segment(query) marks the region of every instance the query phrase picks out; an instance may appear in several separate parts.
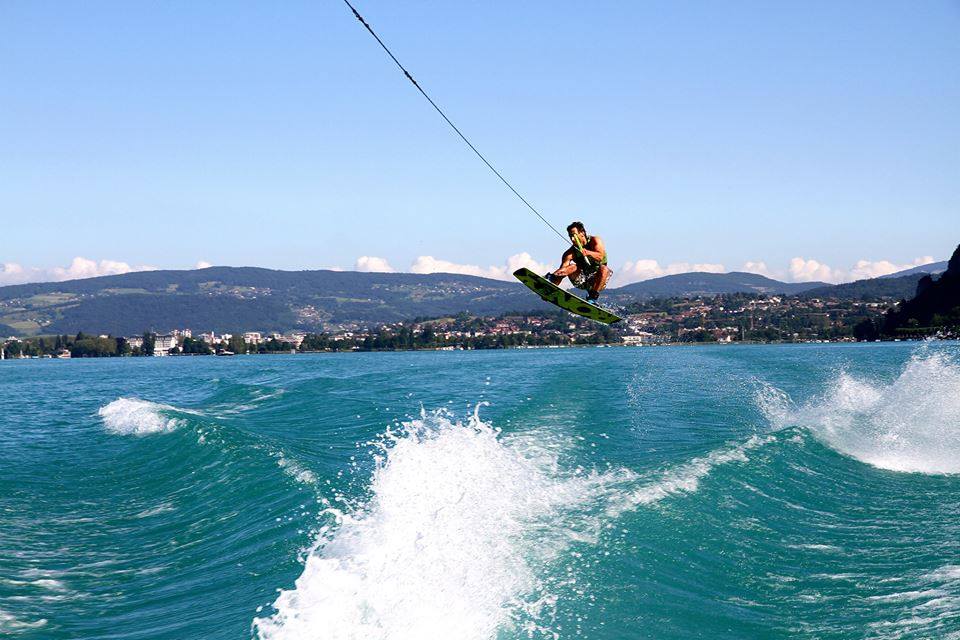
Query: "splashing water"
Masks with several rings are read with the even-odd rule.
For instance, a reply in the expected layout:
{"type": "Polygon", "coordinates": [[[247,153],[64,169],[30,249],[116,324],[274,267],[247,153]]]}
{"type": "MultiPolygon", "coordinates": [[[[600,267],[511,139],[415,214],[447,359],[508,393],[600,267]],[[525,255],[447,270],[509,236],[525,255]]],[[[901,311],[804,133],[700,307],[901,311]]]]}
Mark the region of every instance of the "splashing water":
{"type": "Polygon", "coordinates": [[[929,355],[921,352],[910,359],[896,380],[887,384],[860,379],[842,372],[826,393],[796,409],[791,409],[775,389],[764,389],[758,395],[758,404],[775,426],[782,427],[797,425],[808,428],[817,437],[840,452],[877,467],[896,471],[935,474],[960,474],[960,366],[953,358],[941,353],[929,355]]]}
{"type": "Polygon", "coordinates": [[[253,622],[262,639],[313,638],[322,630],[324,638],[488,638],[521,611],[537,609],[527,601],[536,592],[539,603],[552,600],[538,580],[536,570],[597,522],[583,517],[574,522],[564,516],[572,509],[594,503],[606,481],[601,475],[558,475],[556,458],[547,451],[505,445],[495,430],[475,416],[464,426],[438,413],[405,424],[402,435],[390,437],[372,478],[370,502],[351,515],[336,514],[340,525],[320,538],[293,590],[282,592],[274,604],[276,615],[253,622]]]}
{"type": "Polygon", "coordinates": [[[640,506],[650,505],[674,495],[697,492],[701,480],[710,474],[715,467],[731,463],[749,461],[748,452],[776,440],[773,436],[762,437],[754,435],[742,443],[715,450],[705,456],[696,458],[685,464],[664,471],[656,481],[645,484],[631,491],[622,493],[618,500],[612,500],[607,508],[607,515],[614,517],[640,506]]]}
{"type": "Polygon", "coordinates": [[[401,435],[388,433],[370,485],[371,500],[351,514],[333,512],[339,525],[322,531],[293,590],[283,591],[273,604],[275,615],[256,619],[253,625],[262,640],[283,640],[318,637],[331,638],[493,638],[499,629],[521,627],[527,634],[554,637],[549,618],[560,596],[551,590],[565,585],[544,580],[550,565],[573,543],[596,544],[609,523],[623,513],[673,495],[696,491],[698,483],[716,465],[747,460],[746,452],[771,440],[754,437],[742,445],[726,448],[667,472],[652,483],[625,469],[596,472],[563,472],[547,433],[542,439],[527,433],[507,439],[475,415],[464,425],[438,412],[404,424],[401,435]]]}
{"type": "Polygon", "coordinates": [[[170,406],[133,398],[119,398],[102,407],[98,411],[98,415],[102,418],[105,428],[109,431],[116,434],[141,436],[171,431],[180,426],[181,420],[164,415],[165,411],[174,410],[170,406]]]}

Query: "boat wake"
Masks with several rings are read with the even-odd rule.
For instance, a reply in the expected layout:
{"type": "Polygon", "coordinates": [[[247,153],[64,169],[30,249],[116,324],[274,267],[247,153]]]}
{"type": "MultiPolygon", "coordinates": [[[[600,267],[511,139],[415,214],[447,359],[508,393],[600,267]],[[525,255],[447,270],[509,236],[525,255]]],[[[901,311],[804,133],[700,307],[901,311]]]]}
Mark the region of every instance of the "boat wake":
{"type": "MultiPolygon", "coordinates": [[[[226,410],[218,406],[212,411],[204,411],[148,401],[142,399],[121,397],[100,408],[98,412],[106,431],[118,435],[147,436],[155,434],[170,433],[186,426],[193,426],[198,444],[219,446],[223,450],[249,447],[263,452],[275,461],[277,466],[290,478],[303,485],[317,485],[317,478],[314,472],[281,446],[273,443],[268,439],[253,433],[225,432],[218,423],[227,416],[254,408],[254,405],[240,405],[226,410]]],[[[280,393],[259,395],[263,399],[278,397],[280,393]]]]}
{"type": "Polygon", "coordinates": [[[179,410],[175,407],[134,398],[119,398],[100,408],[97,414],[102,418],[105,429],[114,434],[142,436],[172,431],[182,425],[184,421],[170,414],[179,410]]]}
{"type": "Polygon", "coordinates": [[[317,637],[321,630],[324,638],[430,638],[463,639],[494,638],[501,629],[512,629],[530,637],[556,637],[550,626],[562,592],[582,593],[576,566],[557,571],[556,562],[576,562],[575,544],[596,544],[620,514],[676,494],[695,491],[698,483],[716,465],[746,460],[746,451],[763,443],[763,438],[725,449],[648,480],[628,470],[586,471],[580,468],[565,472],[557,459],[562,446],[550,446],[551,438],[528,433],[505,436],[474,414],[465,424],[437,411],[404,424],[399,432],[388,432],[380,446],[366,501],[347,512],[332,509],[293,589],[282,591],[273,604],[273,614],[253,620],[254,630],[262,640],[285,640],[317,637]]]}
{"type": "Polygon", "coordinates": [[[881,382],[856,377],[845,372],[839,373],[826,392],[798,407],[781,391],[767,386],[758,395],[758,404],[775,428],[804,427],[831,448],[873,466],[894,471],[933,474],[960,474],[960,366],[953,357],[942,353],[929,354],[922,350],[910,359],[896,379],[891,382],[881,382]]]}

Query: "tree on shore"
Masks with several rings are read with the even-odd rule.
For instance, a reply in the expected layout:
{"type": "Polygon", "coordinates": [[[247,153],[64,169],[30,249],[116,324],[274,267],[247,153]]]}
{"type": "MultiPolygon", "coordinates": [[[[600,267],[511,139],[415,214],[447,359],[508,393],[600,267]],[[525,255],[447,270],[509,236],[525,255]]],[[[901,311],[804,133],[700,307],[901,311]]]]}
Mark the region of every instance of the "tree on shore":
{"type": "Polygon", "coordinates": [[[142,336],[142,344],[140,348],[140,356],[153,356],[155,344],[155,334],[149,332],[145,332],[142,336]]]}
{"type": "Polygon", "coordinates": [[[108,357],[117,355],[117,343],[115,339],[111,337],[103,338],[79,334],[84,336],[74,341],[70,348],[71,357],[108,357]]]}
{"type": "Polygon", "coordinates": [[[924,275],[918,282],[915,296],[908,301],[903,299],[895,308],[890,310],[885,317],[882,330],[884,334],[891,336],[922,336],[942,329],[960,330],[960,245],[958,245],[948,263],[947,269],[935,281],[931,275],[924,275]]]}
{"type": "Polygon", "coordinates": [[[224,349],[236,354],[243,354],[247,353],[247,345],[243,338],[243,336],[239,334],[234,334],[224,346],[224,349]]]}

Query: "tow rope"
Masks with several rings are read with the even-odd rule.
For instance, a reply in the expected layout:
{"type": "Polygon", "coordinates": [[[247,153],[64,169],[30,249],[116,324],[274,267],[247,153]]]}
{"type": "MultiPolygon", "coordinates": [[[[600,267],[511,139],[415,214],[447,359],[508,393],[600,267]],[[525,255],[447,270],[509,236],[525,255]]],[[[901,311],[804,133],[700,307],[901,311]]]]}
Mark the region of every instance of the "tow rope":
{"type": "Polygon", "coordinates": [[[390,50],[352,4],[347,0],[343,0],[357,19],[376,40],[383,49],[408,79],[447,123],[483,162],[535,215],[561,238],[565,243],[569,241],[567,237],[561,233],[507,181],[501,173],[489,162],[424,90],[390,50]]]}

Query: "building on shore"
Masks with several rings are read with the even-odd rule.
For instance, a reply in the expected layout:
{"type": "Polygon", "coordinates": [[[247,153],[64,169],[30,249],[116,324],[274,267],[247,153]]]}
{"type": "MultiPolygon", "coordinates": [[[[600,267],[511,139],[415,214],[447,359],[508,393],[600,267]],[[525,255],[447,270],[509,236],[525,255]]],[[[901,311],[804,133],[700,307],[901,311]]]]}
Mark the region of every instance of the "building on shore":
{"type": "Polygon", "coordinates": [[[631,335],[624,335],[622,339],[623,340],[623,344],[631,346],[638,346],[646,344],[651,344],[657,341],[655,334],[649,332],[639,331],[631,335]]]}
{"type": "Polygon", "coordinates": [[[170,334],[157,334],[154,339],[154,347],[153,356],[164,356],[169,355],[169,351],[178,345],[177,336],[170,334]]]}
{"type": "Polygon", "coordinates": [[[307,335],[298,332],[285,335],[278,333],[271,333],[270,338],[280,342],[286,342],[294,346],[294,348],[299,348],[307,335]]]}

